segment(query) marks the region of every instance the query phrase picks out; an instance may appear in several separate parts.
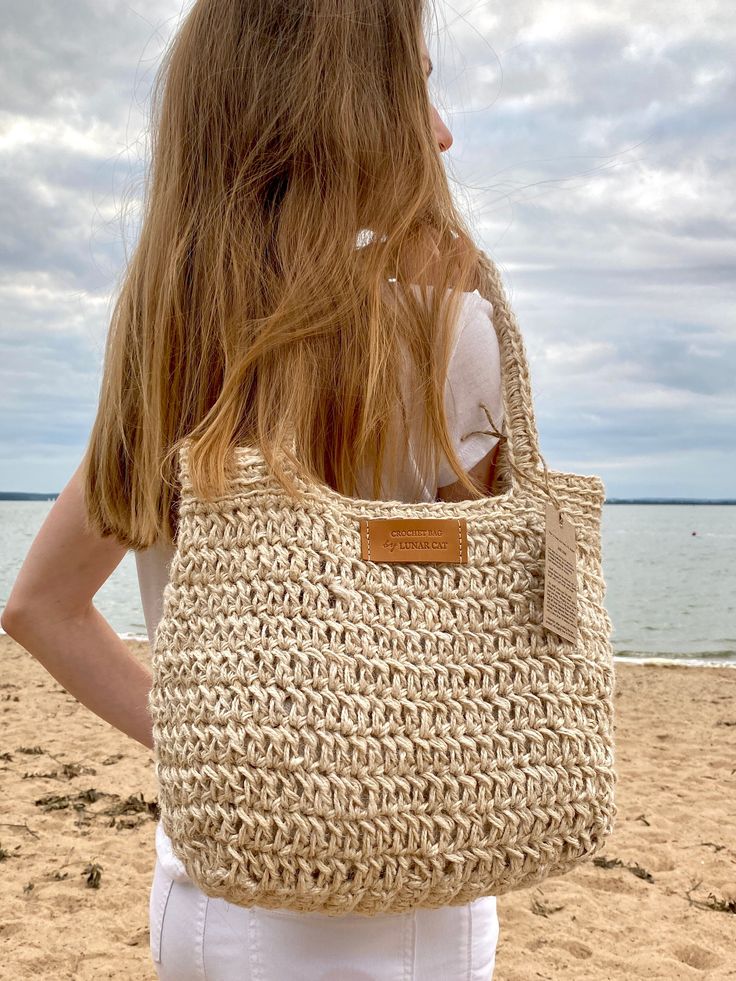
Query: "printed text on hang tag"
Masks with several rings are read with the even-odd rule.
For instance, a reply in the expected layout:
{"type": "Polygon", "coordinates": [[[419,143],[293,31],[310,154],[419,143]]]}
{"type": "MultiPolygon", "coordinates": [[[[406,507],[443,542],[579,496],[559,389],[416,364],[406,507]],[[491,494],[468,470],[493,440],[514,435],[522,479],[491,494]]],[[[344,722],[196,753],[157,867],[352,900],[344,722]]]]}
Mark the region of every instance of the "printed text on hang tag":
{"type": "Polygon", "coordinates": [[[545,521],[545,553],[543,619],[543,626],[573,644],[577,644],[577,585],[576,542],[574,525],[557,510],[552,503],[547,502],[545,521]]]}

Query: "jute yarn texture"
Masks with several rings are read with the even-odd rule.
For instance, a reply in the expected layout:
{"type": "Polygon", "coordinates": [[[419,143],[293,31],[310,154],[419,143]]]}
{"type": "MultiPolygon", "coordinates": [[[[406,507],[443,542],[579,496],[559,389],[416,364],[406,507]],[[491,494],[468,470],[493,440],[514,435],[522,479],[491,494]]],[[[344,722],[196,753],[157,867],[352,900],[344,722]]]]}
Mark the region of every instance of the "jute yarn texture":
{"type": "Polygon", "coordinates": [[[153,645],[149,710],[153,721],[154,761],[162,825],[190,877],[203,892],[235,904],[306,912],[379,914],[463,904],[485,895],[499,895],[566,872],[598,851],[614,827],[615,801],[612,625],[604,605],[600,526],[605,487],[600,477],[552,470],[541,462],[524,344],[495,267],[484,255],[481,294],[490,300],[500,347],[506,432],[499,451],[500,492],[493,496],[451,503],[366,500],[344,497],[328,486],[295,478],[307,496],[294,506],[253,447],[236,447],[237,474],[230,493],[212,503],[196,499],[189,478],[187,445],[179,453],[181,491],[176,545],[153,645]],[[467,563],[382,563],[360,558],[360,518],[466,518],[467,563]],[[543,627],[545,505],[550,497],[576,528],[579,638],[574,646],[543,627]]]}

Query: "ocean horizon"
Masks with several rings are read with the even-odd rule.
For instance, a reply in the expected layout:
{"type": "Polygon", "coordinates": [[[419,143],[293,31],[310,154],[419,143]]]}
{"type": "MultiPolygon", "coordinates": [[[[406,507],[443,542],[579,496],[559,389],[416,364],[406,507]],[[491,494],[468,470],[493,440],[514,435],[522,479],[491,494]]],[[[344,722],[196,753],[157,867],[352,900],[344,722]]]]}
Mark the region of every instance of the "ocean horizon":
{"type": "MultiPolygon", "coordinates": [[[[732,565],[736,536],[736,513],[730,500],[716,502],[642,499],[635,500],[611,499],[603,504],[601,527],[603,573],[606,581],[605,605],[613,623],[612,645],[616,662],[671,664],[694,666],[736,666],[736,604],[732,565]]],[[[54,500],[0,498],[0,609],[4,606],[27,550],[54,500]]],[[[131,550],[95,596],[95,605],[122,639],[148,641],[134,555],[131,550]]]]}

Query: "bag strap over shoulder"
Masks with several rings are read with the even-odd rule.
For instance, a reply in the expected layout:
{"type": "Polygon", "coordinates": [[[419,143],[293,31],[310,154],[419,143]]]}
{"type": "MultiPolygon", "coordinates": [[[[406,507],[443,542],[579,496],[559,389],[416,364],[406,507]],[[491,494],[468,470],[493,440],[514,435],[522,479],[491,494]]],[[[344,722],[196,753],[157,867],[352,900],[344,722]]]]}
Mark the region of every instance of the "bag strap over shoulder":
{"type": "MultiPolygon", "coordinates": [[[[532,398],[530,375],[524,341],[514,313],[507,298],[497,266],[483,250],[478,250],[477,291],[491,304],[493,325],[498,339],[505,410],[502,456],[502,468],[506,470],[506,458],[512,473],[511,480],[520,480],[543,488],[552,501],[561,509],[554,493],[547,480],[547,466],[541,454],[532,398]]],[[[184,486],[190,491],[188,460],[188,454],[191,438],[187,438],[179,449],[178,458],[179,475],[184,486]]]]}
{"type": "Polygon", "coordinates": [[[521,470],[536,472],[542,462],[533,405],[529,369],[524,341],[513,311],[506,296],[497,266],[489,258],[486,253],[480,250],[478,292],[492,304],[492,321],[498,337],[506,414],[505,426],[508,436],[506,445],[513,464],[521,470]]]}

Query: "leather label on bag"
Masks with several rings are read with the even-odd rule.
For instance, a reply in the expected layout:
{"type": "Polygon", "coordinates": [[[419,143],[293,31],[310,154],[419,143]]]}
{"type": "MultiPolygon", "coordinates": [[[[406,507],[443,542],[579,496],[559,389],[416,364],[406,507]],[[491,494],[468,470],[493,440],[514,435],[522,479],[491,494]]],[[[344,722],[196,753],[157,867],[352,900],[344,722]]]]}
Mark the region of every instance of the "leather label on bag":
{"type": "Polygon", "coordinates": [[[468,563],[466,518],[377,518],[373,519],[360,519],[361,547],[361,558],[377,562],[410,563],[468,563]]]}
{"type": "Polygon", "coordinates": [[[576,540],[574,525],[557,510],[551,502],[547,502],[545,520],[545,553],[543,619],[543,626],[573,644],[577,644],[577,585],[576,540]]]}

